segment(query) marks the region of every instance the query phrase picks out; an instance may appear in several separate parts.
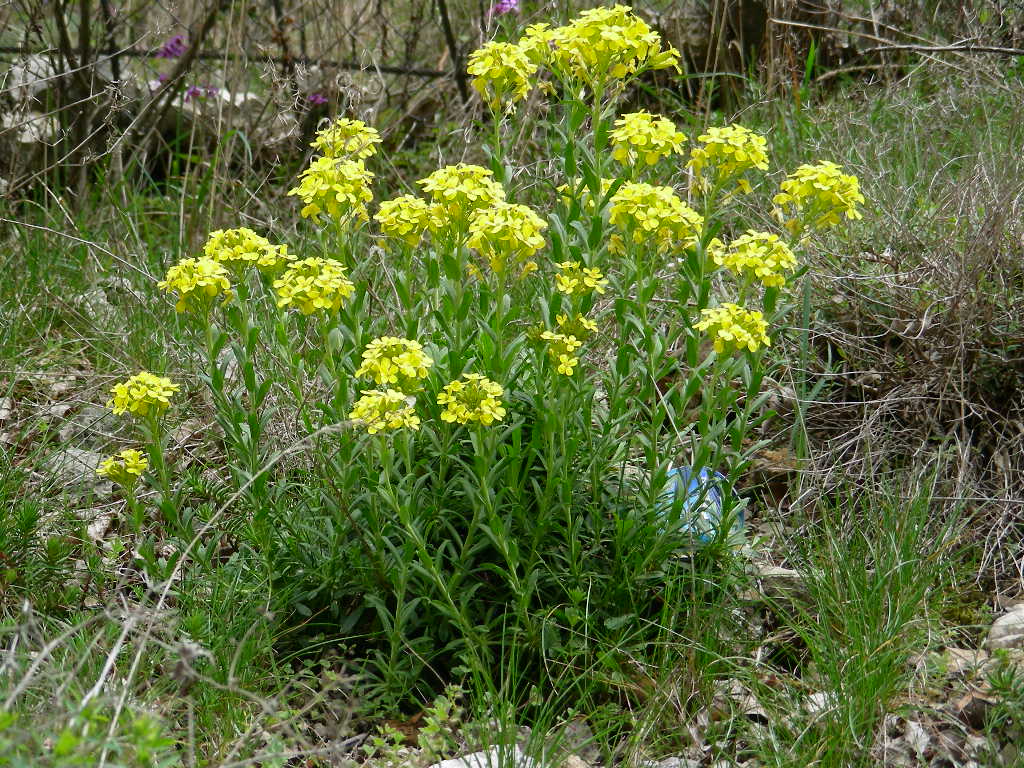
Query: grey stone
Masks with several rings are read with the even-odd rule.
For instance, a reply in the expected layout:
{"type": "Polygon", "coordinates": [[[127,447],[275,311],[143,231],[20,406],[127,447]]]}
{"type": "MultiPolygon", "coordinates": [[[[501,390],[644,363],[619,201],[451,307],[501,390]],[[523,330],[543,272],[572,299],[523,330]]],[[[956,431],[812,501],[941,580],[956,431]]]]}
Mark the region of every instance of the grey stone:
{"type": "Polygon", "coordinates": [[[991,627],[985,642],[985,646],[988,650],[1024,648],[1024,604],[1018,604],[995,621],[991,627]]]}
{"type": "Polygon", "coordinates": [[[60,440],[65,444],[97,450],[102,450],[111,443],[126,438],[128,421],[117,417],[108,409],[93,405],[88,405],[68,417],[58,433],[60,440]]]}
{"type": "Polygon", "coordinates": [[[66,490],[79,492],[92,490],[102,493],[109,493],[113,484],[97,475],[96,471],[105,457],[101,454],[93,451],[75,448],[67,448],[48,457],[42,466],[49,472],[54,482],[66,490]]]}
{"type": "Polygon", "coordinates": [[[504,747],[494,746],[487,750],[477,752],[433,764],[430,768],[541,768],[540,764],[525,755],[518,746],[504,747]]]}
{"type": "Polygon", "coordinates": [[[647,761],[641,764],[642,768],[700,768],[701,764],[700,761],[678,756],[673,756],[654,761],[647,761]]]}
{"type": "Polygon", "coordinates": [[[806,586],[803,577],[796,571],[781,566],[759,566],[755,573],[762,594],[766,597],[778,600],[797,600],[806,598],[807,594],[806,586]]]}

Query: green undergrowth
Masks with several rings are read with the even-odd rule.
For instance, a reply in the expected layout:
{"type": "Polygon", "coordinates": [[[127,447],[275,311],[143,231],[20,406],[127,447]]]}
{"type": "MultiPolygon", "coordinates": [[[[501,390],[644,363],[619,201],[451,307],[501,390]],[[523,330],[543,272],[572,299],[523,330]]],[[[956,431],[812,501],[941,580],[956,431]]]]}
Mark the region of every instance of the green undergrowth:
{"type": "MultiPolygon", "coordinates": [[[[545,749],[545,735],[579,715],[589,722],[597,755],[630,763],[696,749],[726,760],[756,756],[761,766],[874,765],[871,748],[885,715],[902,707],[912,686],[910,661],[955,633],[945,594],[970,574],[958,510],[930,500],[938,483],[907,461],[907,475],[872,488],[817,489],[795,538],[771,542],[773,559],[798,570],[804,589],[798,600],[756,599],[751,547],[737,551],[723,540],[699,552],[679,552],[647,506],[607,479],[624,423],[662,419],[642,447],[655,459],[686,408],[629,370],[664,352],[635,344],[629,358],[601,357],[603,396],[613,398],[616,376],[636,387],[603,436],[587,430],[608,414],[576,408],[567,400],[512,402],[516,418],[501,437],[516,447],[486,466],[476,458],[492,447],[482,432],[456,446],[442,433],[387,450],[370,441],[347,447],[331,436],[311,438],[295,413],[263,424],[274,448],[274,482],[257,495],[238,489],[248,481],[229,419],[220,418],[196,319],[176,314],[154,285],[172,263],[199,250],[207,228],[232,225],[247,196],[221,184],[181,221],[181,210],[198,190],[163,193],[107,189],[69,214],[49,201],[2,214],[26,224],[6,230],[3,266],[19,278],[0,281],[0,397],[12,400],[0,454],[0,765],[92,765],[100,754],[116,765],[284,764],[294,752],[328,764],[331,743],[373,732],[360,754],[397,765],[424,758],[389,728],[408,723],[441,735],[434,758],[533,728],[530,749],[545,749]],[[40,482],[63,421],[87,404],[102,405],[113,382],[140,368],[175,377],[195,430],[173,454],[182,466],[174,514],[140,536],[118,515],[97,540],[88,524],[118,506],[114,498],[71,495],[40,482]],[[488,506],[515,508],[515,531],[499,531],[501,516],[483,518],[488,506]],[[764,714],[753,718],[734,703],[736,686],[756,699],[764,714]],[[465,690],[457,719],[442,698],[451,683],[465,690]],[[593,461],[587,482],[576,482],[580,454],[593,461]],[[551,412],[567,416],[561,429],[545,421],[551,412]],[[392,482],[385,497],[366,478],[392,482]],[[768,622],[768,639],[755,628],[755,616],[768,622]],[[701,722],[702,745],[688,734],[701,722]]],[[[816,328],[851,328],[851,318],[873,318],[893,300],[886,276],[978,247],[977,234],[992,223],[991,206],[1019,177],[1020,128],[1007,87],[979,88],[926,73],[885,91],[860,88],[801,107],[767,101],[750,106],[739,118],[767,136],[774,169],[831,158],[860,175],[870,213],[809,260],[809,283],[793,292],[816,328]],[[866,276],[849,290],[825,272],[866,276]]],[[[804,346],[817,363],[792,367],[801,334],[794,330],[765,358],[779,379],[810,389],[838,358],[857,370],[864,350],[804,346]]],[[[412,301],[343,336],[352,369],[365,340],[391,329],[414,337],[430,316],[412,301]]],[[[352,270],[398,305],[418,280],[367,247],[352,270]]],[[[1020,680],[1004,670],[992,688],[1003,703],[985,727],[993,734],[1013,733],[1020,680]]],[[[755,190],[722,226],[730,234],[768,225],[767,193],[755,190]]],[[[323,241],[276,217],[259,225],[270,238],[312,255],[323,241]]],[[[455,378],[460,361],[500,360],[495,338],[480,333],[444,364],[455,378]]],[[[790,513],[753,494],[745,501],[749,520],[778,522],[790,513]]],[[[424,177],[437,163],[430,148],[400,160],[408,178],[424,177]]],[[[517,201],[536,204],[551,194],[538,163],[517,201]]],[[[903,295],[908,305],[929,306],[942,275],[903,295]]],[[[801,412],[767,421],[764,434],[782,434],[801,412]]],[[[630,306],[607,307],[606,321],[626,327],[630,306]]],[[[669,314],[652,303],[643,328],[655,329],[669,314]]],[[[441,353],[449,327],[433,328],[428,349],[441,353]]],[[[671,115],[694,137],[704,117],[671,115]]],[[[510,167],[537,149],[529,141],[509,152],[510,167]]],[[[1001,254],[1007,240],[998,228],[986,254],[1001,254]]],[[[494,319],[474,305],[464,312],[491,325],[494,319]]],[[[982,270],[967,270],[981,294],[982,270]]],[[[939,305],[936,323],[957,309],[939,305]]],[[[811,434],[798,452],[814,455],[811,434]]],[[[647,278],[665,280],[663,264],[647,278]]],[[[465,160],[487,162],[474,148],[465,160]]],[[[383,305],[363,295],[364,309],[383,305]]]]}

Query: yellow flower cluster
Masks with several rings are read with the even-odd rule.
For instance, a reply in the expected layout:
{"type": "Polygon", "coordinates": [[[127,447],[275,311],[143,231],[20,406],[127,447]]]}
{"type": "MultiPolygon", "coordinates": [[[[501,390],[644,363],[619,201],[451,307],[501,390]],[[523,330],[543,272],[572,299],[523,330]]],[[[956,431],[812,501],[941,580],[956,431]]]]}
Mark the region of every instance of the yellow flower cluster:
{"type": "Polygon", "coordinates": [[[679,53],[673,48],[663,49],[659,35],[633,13],[629,6],[617,5],[612,7],[599,7],[586,10],[566,25],[552,30],[535,30],[525,44],[530,52],[547,50],[547,62],[560,76],[572,78],[594,87],[614,79],[623,79],[637,74],[642,71],[672,67],[679,71],[679,53]]]}
{"type": "Polygon", "coordinates": [[[441,414],[442,421],[464,424],[475,422],[486,426],[503,419],[506,413],[501,401],[504,391],[500,385],[479,374],[465,373],[461,378],[448,383],[437,397],[438,404],[446,407],[441,414]]]}
{"type": "Polygon", "coordinates": [[[699,146],[693,147],[688,165],[700,178],[707,169],[711,174],[710,184],[720,188],[734,181],[742,192],[748,193],[752,190],[749,182],[740,175],[751,169],[768,170],[767,139],[742,126],[736,124],[723,127],[711,127],[706,134],[698,136],[699,146]]]}
{"type": "Polygon", "coordinates": [[[496,201],[488,207],[476,209],[469,222],[467,245],[489,261],[492,270],[498,274],[503,274],[508,266],[527,263],[533,255],[546,244],[541,232],[547,228],[547,223],[531,209],[524,205],[496,201]]]}
{"type": "Polygon", "coordinates": [[[426,231],[435,227],[433,211],[428,203],[415,195],[404,195],[393,199],[382,202],[374,218],[379,224],[383,234],[400,239],[412,246],[417,245],[426,231]]]}
{"type": "Polygon", "coordinates": [[[111,391],[112,398],[107,402],[107,407],[112,409],[115,414],[119,415],[126,412],[138,417],[148,417],[151,413],[156,414],[168,408],[170,397],[181,388],[166,378],[160,377],[146,371],[142,371],[124,382],[116,384],[111,391]]]}
{"type": "Polygon", "coordinates": [[[367,170],[361,161],[332,157],[319,157],[301,174],[299,186],[290,190],[287,194],[298,196],[305,204],[301,211],[302,216],[316,219],[323,214],[336,221],[346,223],[355,218],[365,221],[368,217],[366,205],[373,197],[369,186],[374,174],[367,170]]]}
{"type": "Polygon", "coordinates": [[[511,109],[516,102],[526,97],[532,86],[530,78],[534,75],[538,67],[521,47],[513,43],[490,41],[469,55],[467,70],[473,77],[472,84],[492,109],[498,110],[505,101],[505,109],[511,109]]]}
{"type": "Polygon", "coordinates": [[[203,248],[206,257],[232,268],[255,266],[263,270],[273,270],[295,257],[288,253],[285,245],[276,246],[250,229],[242,227],[225,230],[218,230],[211,232],[203,248]]]}
{"type": "Polygon", "coordinates": [[[761,312],[754,310],[747,310],[733,303],[726,303],[716,308],[702,310],[702,320],[694,324],[694,328],[706,332],[712,337],[715,351],[719,354],[745,348],[753,353],[763,346],[770,346],[770,340],[767,334],[767,324],[761,312]]]}
{"type": "Polygon", "coordinates": [[[527,26],[517,45],[531,62],[538,66],[548,62],[553,48],[555,44],[556,32],[549,24],[541,22],[527,26]]]}
{"type": "Polygon", "coordinates": [[[420,385],[420,381],[426,378],[434,361],[423,352],[422,346],[417,341],[391,336],[384,336],[370,342],[362,355],[362,363],[356,372],[356,376],[368,376],[379,385],[386,385],[407,394],[414,392],[420,385]]]}
{"type": "Polygon", "coordinates": [[[759,280],[767,287],[782,287],[786,282],[785,272],[794,270],[798,262],[793,252],[776,234],[750,230],[724,247],[717,239],[708,250],[715,263],[728,269],[742,278],[759,280]]]}
{"type": "MultiPolygon", "coordinates": [[[[612,197],[610,203],[610,223],[624,235],[629,235],[635,244],[650,244],[663,253],[671,248],[688,247],[699,239],[703,224],[703,217],[683,202],[669,186],[656,186],[641,182],[623,184],[612,197]]],[[[621,239],[612,239],[609,249],[621,253],[624,249],[621,239]]]]}
{"type": "Polygon", "coordinates": [[[317,132],[316,137],[310,146],[320,151],[323,156],[332,158],[363,159],[376,154],[376,144],[381,143],[381,137],[376,129],[359,120],[338,117],[333,123],[317,132]]]}
{"type": "Polygon", "coordinates": [[[217,297],[222,295],[225,303],[233,297],[229,278],[229,274],[222,264],[209,258],[184,258],[169,269],[164,279],[158,283],[158,288],[166,292],[176,292],[178,297],[175,307],[178,312],[183,312],[187,309],[202,312],[208,311],[217,297]]]}
{"type": "Polygon", "coordinates": [[[864,203],[865,199],[859,190],[859,183],[856,176],[843,173],[841,167],[829,160],[815,165],[801,165],[780,184],[781,192],[774,197],[774,203],[784,209],[788,208],[794,218],[786,222],[787,228],[794,232],[802,227],[801,219],[814,228],[822,228],[839,225],[842,217],[852,220],[863,218],[856,205],[864,203]]]}
{"type": "Polygon", "coordinates": [[[552,361],[556,364],[558,373],[571,376],[580,359],[574,354],[575,350],[582,346],[582,342],[575,336],[549,331],[545,331],[540,334],[540,338],[547,343],[548,354],[552,361]]]}
{"type": "Polygon", "coordinates": [[[660,158],[680,153],[686,138],[676,127],[674,123],[666,118],[653,115],[645,111],[624,114],[615,121],[615,125],[610,134],[613,150],[613,158],[622,164],[631,165],[642,159],[648,166],[657,163],[660,158]]]}
{"type": "Polygon", "coordinates": [[[599,269],[595,268],[583,267],[580,261],[567,261],[557,264],[560,271],[555,277],[556,288],[559,292],[569,295],[586,295],[595,290],[598,294],[604,294],[608,281],[599,269]]]}
{"type": "Polygon", "coordinates": [[[487,207],[505,199],[504,189],[493,177],[493,173],[488,169],[479,166],[460,163],[439,169],[417,182],[430,197],[435,206],[434,213],[434,223],[438,228],[443,227],[445,223],[461,226],[467,223],[472,213],[478,209],[487,207]]]}
{"type": "Polygon", "coordinates": [[[273,286],[277,294],[277,307],[296,306],[303,315],[309,315],[319,310],[324,310],[330,313],[337,311],[354,292],[354,284],[348,280],[344,266],[335,260],[316,257],[312,257],[291,262],[280,278],[274,281],[273,286]]]}
{"type": "Polygon", "coordinates": [[[556,316],[556,321],[560,333],[582,340],[586,339],[591,333],[596,333],[598,329],[596,323],[583,315],[578,313],[573,317],[563,313],[556,316]]]}
{"type": "Polygon", "coordinates": [[[418,429],[420,421],[408,396],[402,392],[392,389],[372,390],[363,391],[350,412],[349,417],[363,425],[369,434],[375,434],[384,430],[393,430],[403,428],[418,429]]]}
{"type": "Polygon", "coordinates": [[[97,475],[107,478],[121,486],[131,489],[149,466],[148,458],[137,449],[126,449],[113,456],[106,458],[96,471],[97,475]]]}

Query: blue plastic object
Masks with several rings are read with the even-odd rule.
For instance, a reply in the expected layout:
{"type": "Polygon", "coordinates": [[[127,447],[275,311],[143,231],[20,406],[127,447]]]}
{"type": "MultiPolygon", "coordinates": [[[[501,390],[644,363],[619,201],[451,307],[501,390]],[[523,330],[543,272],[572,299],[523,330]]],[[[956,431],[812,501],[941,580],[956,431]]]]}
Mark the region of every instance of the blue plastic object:
{"type": "MultiPolygon", "coordinates": [[[[680,510],[681,532],[690,534],[699,544],[707,544],[716,538],[721,525],[723,510],[722,490],[728,480],[720,473],[703,467],[697,474],[689,467],[679,467],[668,470],[668,483],[658,498],[656,510],[662,517],[671,515],[679,497],[683,497],[680,510]]],[[[737,508],[729,535],[740,534],[744,524],[742,508],[737,508]]]]}

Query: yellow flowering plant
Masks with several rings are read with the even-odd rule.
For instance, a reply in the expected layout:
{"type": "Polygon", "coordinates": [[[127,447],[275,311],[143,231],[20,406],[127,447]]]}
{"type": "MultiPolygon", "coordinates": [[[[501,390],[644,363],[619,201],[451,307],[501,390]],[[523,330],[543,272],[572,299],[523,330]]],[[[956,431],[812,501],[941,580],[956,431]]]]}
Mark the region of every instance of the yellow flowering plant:
{"type": "Polygon", "coordinates": [[[376,154],[377,147],[381,142],[380,134],[376,129],[360,120],[345,118],[339,118],[317,132],[316,137],[310,146],[320,152],[324,157],[354,160],[363,160],[376,154]]]}
{"type": "MultiPolygon", "coordinates": [[[[162,425],[162,416],[169,406],[172,397],[180,390],[180,386],[169,379],[146,371],[142,371],[123,382],[115,384],[111,391],[107,406],[115,415],[128,414],[136,418],[148,442],[149,460],[157,471],[162,496],[159,504],[166,515],[173,514],[170,473],[164,460],[166,433],[162,425]]],[[[140,467],[140,461],[133,461],[133,467],[140,467]]]]}
{"type": "Polygon", "coordinates": [[[176,312],[184,312],[189,310],[206,315],[219,298],[224,304],[231,300],[233,294],[228,272],[220,262],[209,258],[185,258],[169,269],[164,279],[158,283],[158,288],[166,292],[177,294],[176,312]]]}
{"type": "Polygon", "coordinates": [[[411,394],[421,388],[423,379],[427,377],[433,361],[423,350],[422,345],[413,340],[390,336],[385,336],[372,340],[362,354],[362,363],[355,373],[356,377],[369,377],[377,384],[407,394],[411,394]]]}
{"type": "Polygon", "coordinates": [[[616,229],[619,237],[611,242],[611,248],[617,252],[624,252],[627,242],[654,246],[659,253],[664,253],[671,249],[684,249],[695,244],[701,236],[704,221],[703,217],[683,202],[670,187],[656,186],[641,182],[623,184],[611,198],[610,205],[609,223],[616,229]]]}
{"type": "Polygon", "coordinates": [[[547,227],[546,222],[527,206],[496,201],[488,207],[476,209],[469,222],[467,245],[478,252],[488,263],[493,272],[503,277],[508,269],[519,266],[520,271],[545,244],[542,233],[547,227]]]}
{"type": "Polygon", "coordinates": [[[127,492],[131,493],[144,472],[148,469],[149,462],[145,455],[136,449],[124,449],[117,454],[104,459],[96,472],[98,476],[106,478],[125,488],[127,492]]]}
{"type": "Polygon", "coordinates": [[[501,421],[507,413],[502,401],[504,391],[503,387],[481,374],[465,373],[461,378],[449,382],[437,396],[437,403],[445,407],[440,416],[443,421],[466,425],[474,423],[484,426],[501,421]]]}
{"type": "MultiPolygon", "coordinates": [[[[727,531],[746,503],[733,490],[760,444],[754,431],[768,415],[761,386],[782,345],[790,285],[800,276],[791,229],[760,224],[752,206],[733,216],[739,198],[769,166],[766,138],[743,126],[711,127],[688,141],[668,117],[619,109],[626,86],[652,70],[675,68],[678,54],[631,8],[618,6],[589,9],[562,26],[533,25],[515,42],[494,41],[469,56],[467,72],[492,113],[477,133],[493,145],[467,144],[465,158],[489,157],[491,166],[453,162],[418,179],[415,191],[373,203],[378,131],[360,121],[338,118],[315,137],[316,156],[289,193],[302,199],[301,217],[328,224],[286,249],[245,228],[216,230],[203,248],[206,283],[176,274],[164,281],[180,302],[234,290],[236,299],[207,326],[209,366],[205,375],[242,513],[236,527],[285,617],[315,615],[324,626],[361,628],[354,652],[384,693],[398,700],[427,685],[424,669],[441,678],[462,665],[486,681],[507,638],[543,638],[523,651],[530,681],[541,680],[553,663],[591,669],[609,644],[654,642],[660,615],[647,609],[651,587],[673,596],[713,579],[699,568],[724,562],[727,531]],[[700,544],[680,509],[667,516],[661,499],[674,467],[722,472],[720,536],[701,559],[676,556],[700,544]],[[529,163],[512,162],[528,150],[510,144],[512,133],[528,136],[529,163]],[[527,95],[539,102],[536,122],[522,106],[527,95]],[[640,618],[623,636],[621,616],[640,618]]],[[[863,201],[845,174],[820,164],[817,171],[799,169],[783,183],[775,202],[781,219],[831,226],[863,201]]],[[[175,390],[163,379],[114,394],[118,409],[160,417],[175,390]]]]}
{"type": "Polygon", "coordinates": [[[571,295],[585,295],[594,292],[604,295],[609,281],[603,275],[600,269],[593,267],[584,267],[579,261],[567,261],[557,264],[559,271],[555,276],[555,286],[560,293],[571,295]]]}
{"type": "Polygon", "coordinates": [[[278,308],[295,307],[304,315],[310,315],[317,312],[334,313],[340,309],[346,300],[354,294],[355,285],[348,279],[345,267],[338,261],[326,258],[310,257],[289,263],[283,274],[272,283],[277,296],[277,304],[278,308]]]}
{"type": "Polygon", "coordinates": [[[136,487],[140,479],[149,467],[149,461],[145,454],[137,449],[125,449],[104,459],[96,471],[97,475],[107,479],[120,486],[125,494],[128,508],[131,514],[131,522],[137,536],[140,533],[144,520],[144,511],[138,503],[136,492],[136,487]]]}
{"type": "Polygon", "coordinates": [[[388,430],[406,429],[415,430],[419,428],[420,421],[411,402],[415,399],[397,389],[364,391],[351,410],[349,418],[355,421],[371,435],[388,430]]]}
{"type": "Polygon", "coordinates": [[[300,174],[300,183],[287,194],[297,196],[305,203],[300,216],[316,219],[323,216],[340,226],[350,226],[355,222],[368,220],[367,204],[373,199],[370,184],[374,174],[365,168],[362,161],[327,156],[314,159],[308,168],[300,174]]]}
{"type": "Polygon", "coordinates": [[[645,111],[621,115],[616,121],[610,135],[613,150],[612,155],[617,162],[627,166],[631,166],[640,164],[653,165],[663,158],[675,154],[680,154],[687,137],[677,129],[674,123],[666,118],[653,115],[645,111]]]}
{"type": "Polygon", "coordinates": [[[432,231],[451,234],[464,232],[474,212],[505,200],[505,192],[500,183],[495,180],[491,170],[475,165],[459,163],[455,165],[446,166],[417,181],[433,204],[431,221],[432,231]]]}
{"type": "Polygon", "coordinates": [[[794,270],[797,266],[797,260],[791,248],[777,234],[748,230],[746,233],[724,245],[719,241],[714,241],[708,245],[708,250],[714,262],[719,266],[723,266],[745,281],[757,280],[767,287],[782,287],[786,281],[786,273],[794,270]]]}
{"type": "Polygon", "coordinates": [[[204,256],[233,270],[238,271],[250,266],[254,266],[265,272],[273,272],[295,257],[288,253],[287,245],[272,245],[268,239],[245,227],[212,231],[203,247],[204,256]]]}
{"type": "Polygon", "coordinates": [[[126,413],[139,418],[157,416],[169,407],[171,397],[181,389],[168,378],[155,375],[146,371],[142,371],[123,382],[114,385],[107,406],[117,415],[126,413]]]}
{"type": "Polygon", "coordinates": [[[719,354],[745,349],[755,352],[764,347],[770,346],[770,340],[767,334],[767,324],[761,312],[756,310],[747,310],[734,303],[725,303],[718,307],[701,310],[702,319],[694,325],[695,329],[705,331],[712,340],[715,351],[719,354]]]}
{"type": "Polygon", "coordinates": [[[799,235],[806,229],[824,229],[837,226],[844,220],[855,220],[863,217],[858,207],[866,201],[860,192],[858,180],[855,176],[843,173],[841,167],[829,160],[813,165],[801,165],[780,184],[781,191],[772,199],[778,207],[777,215],[792,235],[799,235]]]}
{"type": "Polygon", "coordinates": [[[511,111],[517,102],[525,98],[533,86],[532,76],[536,73],[538,66],[521,46],[511,43],[490,41],[469,55],[467,70],[473,77],[472,85],[482,96],[492,112],[511,111]]]}
{"type": "Polygon", "coordinates": [[[753,189],[744,174],[753,170],[768,171],[767,139],[743,126],[734,124],[722,127],[710,127],[706,133],[697,137],[697,142],[692,149],[688,166],[693,170],[702,190],[713,193],[735,183],[737,189],[744,193],[750,193],[753,189]]]}
{"type": "Polygon", "coordinates": [[[408,246],[417,246],[426,233],[441,226],[440,222],[436,221],[434,208],[421,198],[414,195],[403,195],[396,198],[382,202],[373,217],[379,226],[382,234],[402,241],[408,246]]]}

